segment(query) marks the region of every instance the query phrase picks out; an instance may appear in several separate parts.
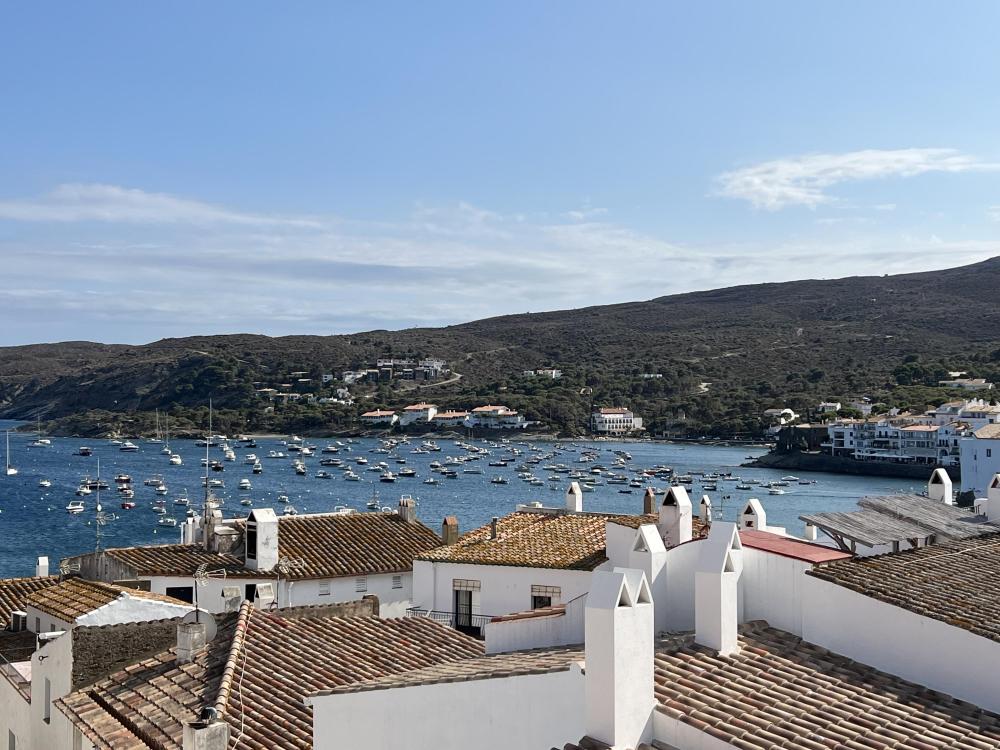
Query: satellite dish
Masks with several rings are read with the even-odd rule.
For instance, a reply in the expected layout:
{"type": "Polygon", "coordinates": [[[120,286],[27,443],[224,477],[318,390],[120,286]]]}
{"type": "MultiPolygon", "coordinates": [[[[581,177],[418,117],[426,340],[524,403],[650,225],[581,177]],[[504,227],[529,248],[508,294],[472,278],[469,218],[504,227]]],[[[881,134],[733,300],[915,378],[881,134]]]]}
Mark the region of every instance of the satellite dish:
{"type": "Polygon", "coordinates": [[[206,631],[206,644],[215,639],[217,632],[217,624],[213,615],[205,610],[197,608],[183,616],[182,623],[200,623],[205,625],[206,631]]]}

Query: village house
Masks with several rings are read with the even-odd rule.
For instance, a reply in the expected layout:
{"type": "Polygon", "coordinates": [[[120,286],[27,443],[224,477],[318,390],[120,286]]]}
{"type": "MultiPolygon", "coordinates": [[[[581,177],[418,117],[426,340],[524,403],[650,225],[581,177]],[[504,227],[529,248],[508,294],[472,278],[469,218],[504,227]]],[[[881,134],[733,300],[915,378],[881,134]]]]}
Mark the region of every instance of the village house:
{"type": "Polygon", "coordinates": [[[842,409],[842,404],[839,402],[825,402],[818,403],[817,411],[820,415],[831,414],[835,414],[842,409]]]}
{"type": "Polygon", "coordinates": [[[622,407],[613,408],[601,408],[593,412],[591,416],[591,426],[595,433],[607,435],[622,435],[641,430],[644,422],[629,409],[622,407]]]}
{"type": "Polygon", "coordinates": [[[464,427],[469,419],[470,415],[469,411],[455,411],[449,410],[447,411],[437,412],[431,420],[432,427],[464,427]]]}
{"type": "Polygon", "coordinates": [[[961,488],[963,492],[973,492],[977,498],[984,496],[991,480],[1000,470],[1000,424],[989,424],[981,427],[959,440],[961,475],[961,488]]]}
{"type": "Polygon", "coordinates": [[[413,499],[403,498],[398,512],[305,514],[279,517],[269,508],[256,508],[244,519],[223,519],[217,509],[205,520],[199,517],[188,518],[182,526],[182,544],[105,549],[65,560],[87,578],[111,583],[124,582],[184,601],[196,601],[200,607],[214,614],[232,608],[232,600],[252,599],[262,605],[295,606],[348,601],[375,594],[381,599],[383,616],[400,616],[411,605],[413,557],[441,545],[440,537],[416,519],[413,499]]]}
{"type": "Polygon", "coordinates": [[[474,427],[481,427],[491,429],[519,429],[527,427],[529,424],[521,414],[502,405],[483,405],[473,409],[471,414],[467,420],[467,426],[474,427]]]}
{"type": "Polygon", "coordinates": [[[369,426],[390,426],[398,421],[398,417],[394,411],[386,410],[371,410],[361,414],[359,418],[362,425],[369,426]]]}
{"type": "Polygon", "coordinates": [[[437,412],[437,405],[422,402],[408,406],[403,409],[399,419],[399,425],[406,426],[416,423],[428,423],[433,419],[437,412]]]}
{"type": "Polygon", "coordinates": [[[992,382],[988,382],[983,378],[958,378],[949,380],[942,380],[938,382],[938,386],[953,388],[958,388],[966,390],[992,390],[994,385],[992,382]]]}

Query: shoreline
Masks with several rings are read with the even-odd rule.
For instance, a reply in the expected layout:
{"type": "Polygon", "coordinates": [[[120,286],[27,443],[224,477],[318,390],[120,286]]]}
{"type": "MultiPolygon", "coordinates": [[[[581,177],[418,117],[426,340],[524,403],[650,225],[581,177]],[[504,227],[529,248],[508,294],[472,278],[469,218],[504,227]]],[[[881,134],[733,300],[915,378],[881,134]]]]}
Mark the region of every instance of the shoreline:
{"type": "Polygon", "coordinates": [[[896,464],[889,462],[867,462],[819,453],[778,453],[770,452],[741,465],[747,468],[786,469],[807,472],[819,472],[850,475],[912,479],[925,481],[936,468],[944,468],[955,482],[960,479],[960,466],[942,466],[926,464],[896,464]]]}

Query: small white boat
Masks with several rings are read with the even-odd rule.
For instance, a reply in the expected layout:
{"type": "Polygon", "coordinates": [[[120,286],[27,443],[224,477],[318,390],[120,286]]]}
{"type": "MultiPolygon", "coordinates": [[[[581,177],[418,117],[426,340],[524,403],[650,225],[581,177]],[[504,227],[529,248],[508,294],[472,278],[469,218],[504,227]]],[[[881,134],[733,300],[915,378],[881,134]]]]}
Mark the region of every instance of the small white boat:
{"type": "Polygon", "coordinates": [[[248,491],[252,489],[251,481],[247,478],[244,478],[239,481],[238,488],[241,490],[248,491]]]}
{"type": "Polygon", "coordinates": [[[782,481],[791,482],[795,481],[795,482],[799,481],[799,478],[793,475],[782,476],[781,479],[782,481]]]}
{"type": "Polygon", "coordinates": [[[127,440],[119,446],[119,450],[123,452],[136,452],[140,449],[138,446],[130,441],[127,440]]]}
{"type": "Polygon", "coordinates": [[[157,524],[161,526],[174,527],[178,524],[176,518],[164,516],[158,519],[157,524]]]}
{"type": "Polygon", "coordinates": [[[43,479],[39,481],[38,486],[41,488],[47,488],[51,487],[52,484],[50,480],[46,479],[43,479]]]}
{"type": "Polygon", "coordinates": [[[284,494],[280,494],[277,498],[278,502],[285,503],[289,503],[290,501],[288,495],[284,494]]]}
{"type": "Polygon", "coordinates": [[[784,495],[786,491],[780,488],[772,487],[774,488],[769,489],[769,494],[772,495],[784,495]]]}
{"type": "Polygon", "coordinates": [[[170,465],[178,466],[183,464],[182,457],[178,454],[171,454],[168,460],[170,465]]]}
{"type": "Polygon", "coordinates": [[[499,475],[494,477],[489,481],[493,484],[507,484],[509,483],[507,479],[499,475]]]}
{"type": "Polygon", "coordinates": [[[245,506],[249,506],[253,505],[253,500],[249,497],[245,497],[240,500],[241,505],[245,506]]]}
{"type": "Polygon", "coordinates": [[[282,514],[288,516],[293,516],[298,514],[298,511],[294,508],[295,507],[287,504],[283,510],[282,514]]]}
{"type": "Polygon", "coordinates": [[[352,471],[349,470],[345,472],[344,477],[345,480],[354,482],[361,481],[361,477],[352,471]]]}
{"type": "Polygon", "coordinates": [[[438,480],[432,477],[431,477],[424,480],[423,483],[424,484],[432,485],[436,485],[440,484],[438,480]]]}
{"type": "Polygon", "coordinates": [[[74,500],[69,503],[66,507],[67,512],[71,514],[77,514],[81,513],[85,510],[85,506],[83,500],[74,500]]]}
{"type": "Polygon", "coordinates": [[[18,473],[18,469],[11,465],[10,460],[10,452],[9,431],[6,431],[6,467],[5,472],[7,476],[16,476],[18,473]]]}
{"type": "Polygon", "coordinates": [[[263,469],[262,465],[259,460],[253,465],[252,469],[252,473],[258,475],[262,473],[263,469]]]}
{"type": "Polygon", "coordinates": [[[155,489],[155,493],[158,495],[165,495],[168,493],[168,489],[165,484],[161,483],[155,489]]]}
{"type": "Polygon", "coordinates": [[[92,491],[87,484],[81,484],[76,491],[77,496],[85,496],[91,494],[92,491]]]}
{"type": "Polygon", "coordinates": [[[244,464],[250,465],[254,465],[258,462],[258,458],[255,453],[250,453],[245,456],[244,460],[244,464]]]}

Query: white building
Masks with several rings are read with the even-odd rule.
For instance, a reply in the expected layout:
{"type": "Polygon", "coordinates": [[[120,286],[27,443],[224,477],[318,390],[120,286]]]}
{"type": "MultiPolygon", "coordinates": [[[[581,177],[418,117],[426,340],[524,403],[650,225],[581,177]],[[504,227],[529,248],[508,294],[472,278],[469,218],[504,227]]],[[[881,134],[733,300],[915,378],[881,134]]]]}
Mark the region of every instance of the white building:
{"type": "Polygon", "coordinates": [[[593,432],[601,434],[612,435],[621,435],[640,430],[644,426],[641,418],[635,416],[631,410],[623,407],[615,407],[613,408],[601,408],[592,413],[591,419],[593,432]]]}
{"type": "Polygon", "coordinates": [[[359,419],[362,424],[368,426],[391,426],[399,419],[394,411],[386,410],[371,410],[360,415],[359,419]]]}
{"type": "Polygon", "coordinates": [[[469,412],[465,411],[448,411],[437,412],[431,421],[433,427],[462,427],[466,426],[470,416],[469,412]]]}
{"type": "Polygon", "coordinates": [[[835,414],[841,410],[842,406],[840,402],[821,402],[817,408],[818,414],[835,414]]]}
{"type": "Polygon", "coordinates": [[[437,413],[437,405],[420,402],[422,403],[410,405],[403,409],[399,419],[400,426],[405,426],[416,423],[429,423],[437,413]]]}
{"type": "Polygon", "coordinates": [[[957,379],[939,381],[938,385],[943,387],[958,388],[966,390],[991,390],[994,384],[982,378],[955,378],[957,379]]]}
{"type": "Polygon", "coordinates": [[[983,497],[994,475],[1000,472],[1000,425],[992,424],[981,427],[968,436],[960,439],[961,487],[962,491],[973,491],[977,497],[983,497]]]}
{"type": "Polygon", "coordinates": [[[771,425],[781,426],[792,423],[798,420],[799,415],[790,408],[785,407],[779,408],[775,407],[764,410],[763,415],[764,419],[771,425]]]}
{"type": "Polygon", "coordinates": [[[502,405],[485,405],[474,408],[466,422],[467,426],[494,429],[522,429],[529,424],[521,414],[502,405]]]}
{"type": "Polygon", "coordinates": [[[246,519],[223,519],[215,514],[209,517],[208,543],[204,541],[202,518],[189,519],[182,527],[183,544],[106,549],[66,560],[69,565],[78,566],[83,577],[109,582],[126,581],[156,593],[192,602],[197,594],[199,607],[214,613],[226,611],[243,598],[284,607],[351,601],[371,594],[379,597],[384,615],[403,615],[412,597],[412,557],[441,545],[439,536],[416,519],[413,500],[403,499],[397,513],[328,513],[278,517],[271,508],[254,509],[246,519]],[[199,570],[211,575],[200,587],[195,583],[199,570]]]}

